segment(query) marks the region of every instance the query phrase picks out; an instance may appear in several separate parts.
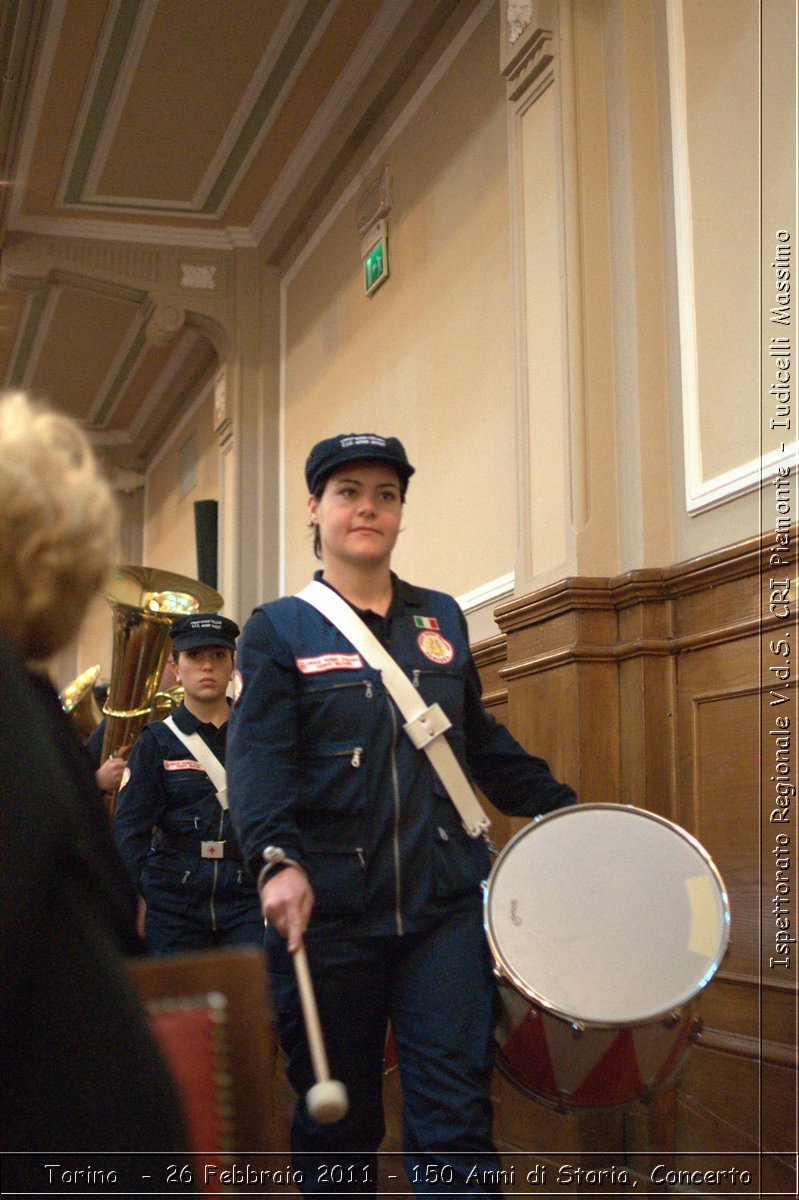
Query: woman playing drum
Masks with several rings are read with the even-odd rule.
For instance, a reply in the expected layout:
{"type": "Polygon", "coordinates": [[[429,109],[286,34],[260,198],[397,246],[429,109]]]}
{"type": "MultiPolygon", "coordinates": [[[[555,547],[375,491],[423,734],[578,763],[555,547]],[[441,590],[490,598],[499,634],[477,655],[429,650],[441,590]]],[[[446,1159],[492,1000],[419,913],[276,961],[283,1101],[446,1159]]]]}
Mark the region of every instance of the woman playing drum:
{"type": "MultiPolygon", "coordinates": [[[[490,859],[483,839],[469,837],[426,755],[413,745],[379,671],[372,667],[329,619],[296,595],[255,609],[239,643],[240,693],[231,718],[228,760],[229,801],[245,857],[258,875],[273,995],[290,1080],[299,1094],[291,1138],[305,1191],[375,1192],[375,1152],[383,1136],[382,1067],[387,1025],[391,1020],[403,1087],[405,1164],[415,1191],[483,1194],[494,1191],[499,1166],[491,1136],[490,1082],[496,987],[483,928],[481,887],[490,859]],[[303,1098],[314,1076],[291,958],[305,939],[332,1073],[347,1086],[351,1109],[340,1121],[322,1126],[311,1121],[303,1098]]],[[[574,791],[554,779],[543,759],[531,757],[484,709],[464,618],[454,598],[401,581],[390,569],[409,479],[414,470],[396,437],[340,435],[316,444],[307,460],[308,510],[323,568],[315,577],[346,599],[430,705],[439,704],[452,725],[445,736],[466,773],[504,813],[535,816],[575,802],[574,791]]]]}

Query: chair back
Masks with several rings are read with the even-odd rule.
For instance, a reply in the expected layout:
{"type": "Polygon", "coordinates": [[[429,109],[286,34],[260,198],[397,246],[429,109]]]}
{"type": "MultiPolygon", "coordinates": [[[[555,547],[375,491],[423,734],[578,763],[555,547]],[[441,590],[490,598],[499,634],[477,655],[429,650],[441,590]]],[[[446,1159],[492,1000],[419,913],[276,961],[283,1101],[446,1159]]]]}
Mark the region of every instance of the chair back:
{"type": "Polygon", "coordinates": [[[176,1084],[183,1106],[191,1148],[202,1155],[228,1155],[243,1151],[264,1152],[277,1150],[274,1081],[276,1062],[276,1036],[267,1001],[267,975],[263,952],[254,947],[231,948],[128,960],[129,975],[149,1015],[151,1027],[176,1084]]]}

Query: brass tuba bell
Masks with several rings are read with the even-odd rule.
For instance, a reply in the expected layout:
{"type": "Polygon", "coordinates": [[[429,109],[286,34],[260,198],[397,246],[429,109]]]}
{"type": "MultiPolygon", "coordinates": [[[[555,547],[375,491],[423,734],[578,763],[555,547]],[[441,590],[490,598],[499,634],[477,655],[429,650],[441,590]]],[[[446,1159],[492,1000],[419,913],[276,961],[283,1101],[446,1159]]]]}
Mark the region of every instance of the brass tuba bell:
{"type": "Polygon", "coordinates": [[[177,685],[165,691],[158,691],[154,697],[151,720],[163,720],[179,707],[184,698],[185,691],[183,685],[177,685]]]}
{"type": "MultiPolygon", "coordinates": [[[[126,758],[138,734],[153,714],[160,680],[170,652],[169,626],[181,615],[203,612],[217,612],[224,602],[222,596],[212,588],[191,578],[157,569],[140,566],[125,566],[117,569],[105,595],[112,609],[113,639],[111,677],[103,713],[106,721],[101,754],[101,763],[112,756],[126,758]]],[[[109,815],[113,815],[116,800],[115,796],[107,798],[109,815]]]]}
{"type": "Polygon", "coordinates": [[[74,728],[81,738],[85,742],[101,721],[102,715],[94,693],[94,687],[101,669],[100,663],[83,672],[64,688],[59,697],[63,710],[71,719],[74,728]]]}

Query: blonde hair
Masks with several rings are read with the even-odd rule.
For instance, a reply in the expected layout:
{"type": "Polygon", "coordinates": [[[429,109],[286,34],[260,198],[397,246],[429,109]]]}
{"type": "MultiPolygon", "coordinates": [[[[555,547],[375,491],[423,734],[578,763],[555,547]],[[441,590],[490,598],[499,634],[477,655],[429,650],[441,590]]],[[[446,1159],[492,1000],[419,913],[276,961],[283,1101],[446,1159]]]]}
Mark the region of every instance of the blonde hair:
{"type": "Polygon", "coordinates": [[[119,517],[112,491],[101,474],[86,436],[72,419],[30,401],[23,393],[0,393],[0,629],[24,660],[45,660],[69,642],[78,629],[92,595],[99,589],[113,561],[119,517]]]}

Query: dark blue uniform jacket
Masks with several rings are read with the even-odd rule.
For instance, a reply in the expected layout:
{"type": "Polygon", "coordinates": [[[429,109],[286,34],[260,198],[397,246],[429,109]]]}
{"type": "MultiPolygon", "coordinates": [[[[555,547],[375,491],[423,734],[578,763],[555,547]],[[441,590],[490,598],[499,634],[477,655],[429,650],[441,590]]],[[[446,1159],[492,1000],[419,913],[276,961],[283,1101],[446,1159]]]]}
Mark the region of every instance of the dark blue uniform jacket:
{"type": "MultiPolygon", "coordinates": [[[[228,783],[230,806],[245,858],[256,875],[263,866],[263,848],[276,845],[305,868],[316,898],[311,929],[340,923],[353,936],[402,933],[419,929],[476,890],[491,864],[483,839],[471,840],[423,751],[416,750],[403,730],[403,719],[383,685],[380,673],[366,664],[342,634],[312,606],[293,596],[256,608],[239,641],[240,693],[229,722],[228,783]]],[[[464,770],[497,807],[508,814],[534,816],[574,802],[574,791],[554,779],[544,761],[529,755],[482,706],[480,680],[470,652],[465,618],[452,596],[412,586],[394,577],[394,598],[386,618],[360,613],[429,703],[439,702],[453,725],[446,735],[464,770]]]]}

